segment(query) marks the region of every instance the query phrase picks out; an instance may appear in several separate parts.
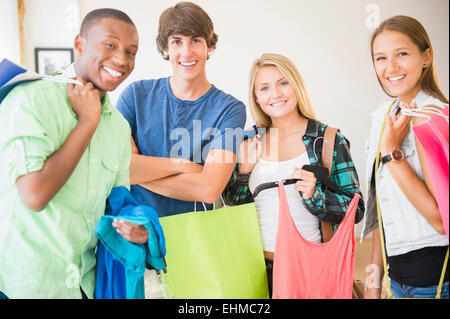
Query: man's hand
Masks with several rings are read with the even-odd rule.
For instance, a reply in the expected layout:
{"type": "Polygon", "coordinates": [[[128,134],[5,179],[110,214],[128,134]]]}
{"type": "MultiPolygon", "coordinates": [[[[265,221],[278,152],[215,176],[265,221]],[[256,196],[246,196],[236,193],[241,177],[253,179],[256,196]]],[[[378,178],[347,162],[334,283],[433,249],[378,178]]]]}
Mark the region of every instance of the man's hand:
{"type": "Polygon", "coordinates": [[[83,86],[67,83],[67,92],[70,103],[73,110],[78,117],[79,123],[83,123],[92,125],[97,127],[100,119],[102,106],[101,101],[101,95],[99,90],[95,88],[92,83],[86,81],[79,77],[76,77],[76,79],[84,84],[83,86]]]}
{"type": "Polygon", "coordinates": [[[115,219],[114,220],[112,225],[122,237],[131,242],[135,243],[139,243],[143,244],[148,242],[148,230],[142,225],[136,225],[123,220],[115,219]]]}

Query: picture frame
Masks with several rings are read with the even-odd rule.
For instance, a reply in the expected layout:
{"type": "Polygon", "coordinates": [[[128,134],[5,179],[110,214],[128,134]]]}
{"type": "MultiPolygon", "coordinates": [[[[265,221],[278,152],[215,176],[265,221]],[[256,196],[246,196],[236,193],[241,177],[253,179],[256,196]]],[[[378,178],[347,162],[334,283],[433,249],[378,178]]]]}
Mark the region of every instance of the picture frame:
{"type": "Polygon", "coordinates": [[[40,74],[47,74],[60,69],[74,62],[74,52],[73,48],[51,48],[35,47],[35,71],[40,74]]]}

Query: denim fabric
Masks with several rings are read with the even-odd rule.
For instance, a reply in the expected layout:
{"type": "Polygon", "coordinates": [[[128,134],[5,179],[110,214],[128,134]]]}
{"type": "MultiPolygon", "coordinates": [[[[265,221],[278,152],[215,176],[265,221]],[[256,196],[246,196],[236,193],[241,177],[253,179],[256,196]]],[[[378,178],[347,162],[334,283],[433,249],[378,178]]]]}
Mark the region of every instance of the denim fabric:
{"type": "MultiPolygon", "coordinates": [[[[414,287],[398,283],[392,279],[390,280],[391,290],[392,294],[394,298],[434,298],[436,297],[438,285],[429,287],[414,287]]],[[[447,282],[442,285],[441,294],[441,299],[449,299],[449,282],[447,282]]]]}
{"type": "Polygon", "coordinates": [[[1,290],[0,292],[0,299],[9,299],[1,290]]]}
{"type": "MultiPolygon", "coordinates": [[[[396,256],[431,246],[448,246],[448,240],[446,236],[438,233],[411,203],[404,194],[395,181],[386,165],[380,164],[376,178],[378,190],[377,195],[382,217],[383,227],[386,239],[386,251],[388,256],[396,256]]],[[[391,102],[380,105],[371,115],[373,120],[370,137],[366,145],[367,158],[366,177],[367,194],[365,198],[367,205],[365,213],[364,227],[361,236],[361,241],[371,232],[378,228],[378,222],[375,184],[372,178],[382,124],[391,102]]],[[[417,150],[414,132],[410,129],[401,146],[406,161],[420,179],[424,180],[423,172],[417,150]]],[[[444,107],[443,103],[421,91],[414,97],[418,107],[429,105],[434,105],[440,108],[444,107]]],[[[399,108],[399,100],[396,100],[391,109],[390,115],[396,114],[399,108]]]]}

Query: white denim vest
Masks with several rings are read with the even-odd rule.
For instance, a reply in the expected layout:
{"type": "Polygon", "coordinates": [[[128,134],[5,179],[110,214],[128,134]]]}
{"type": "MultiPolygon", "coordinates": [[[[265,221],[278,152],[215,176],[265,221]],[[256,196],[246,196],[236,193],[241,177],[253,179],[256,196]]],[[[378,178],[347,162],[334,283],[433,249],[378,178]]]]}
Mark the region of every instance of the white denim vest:
{"type": "MultiPolygon", "coordinates": [[[[386,248],[388,257],[404,254],[411,251],[432,246],[445,246],[449,244],[446,236],[438,233],[415,208],[409,201],[398,186],[385,165],[380,164],[377,175],[378,195],[383,224],[383,228],[386,239],[386,248]]],[[[371,232],[378,227],[375,188],[372,178],[382,124],[387,111],[392,101],[383,103],[372,113],[373,121],[370,137],[366,145],[366,152],[368,156],[365,179],[367,187],[364,227],[361,236],[361,240],[371,232]]],[[[410,129],[401,146],[405,159],[420,179],[424,179],[416,147],[414,132],[410,129]]],[[[443,108],[445,104],[421,91],[415,97],[417,107],[432,105],[443,108]]],[[[399,100],[392,106],[391,115],[396,113],[399,107],[399,100]]]]}

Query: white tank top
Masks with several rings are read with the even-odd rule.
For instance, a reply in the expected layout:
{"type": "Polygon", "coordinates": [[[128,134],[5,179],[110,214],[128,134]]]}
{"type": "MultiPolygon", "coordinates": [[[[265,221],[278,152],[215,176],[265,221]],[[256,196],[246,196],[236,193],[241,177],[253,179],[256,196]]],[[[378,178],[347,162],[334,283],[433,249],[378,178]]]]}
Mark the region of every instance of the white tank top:
{"type": "MultiPolygon", "coordinates": [[[[274,252],[275,248],[275,243],[278,227],[278,213],[279,209],[278,188],[272,188],[261,191],[255,199],[255,203],[258,214],[259,224],[261,232],[264,251],[270,252],[274,252]]],[[[253,193],[256,187],[262,183],[280,181],[289,177],[294,171],[295,166],[300,168],[304,165],[310,164],[306,151],[303,154],[291,160],[278,162],[272,162],[260,159],[254,168],[250,176],[249,183],[250,191],[253,193]]],[[[286,194],[292,217],[297,228],[302,236],[310,242],[321,243],[321,237],[319,227],[319,219],[308,211],[304,206],[300,194],[294,188],[294,184],[285,186],[286,194]]]]}

